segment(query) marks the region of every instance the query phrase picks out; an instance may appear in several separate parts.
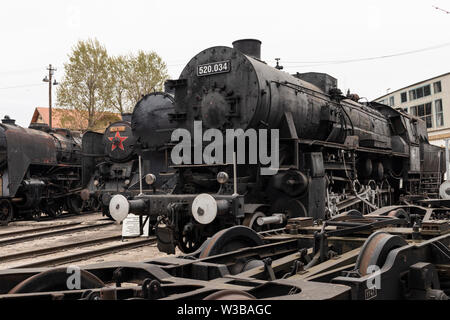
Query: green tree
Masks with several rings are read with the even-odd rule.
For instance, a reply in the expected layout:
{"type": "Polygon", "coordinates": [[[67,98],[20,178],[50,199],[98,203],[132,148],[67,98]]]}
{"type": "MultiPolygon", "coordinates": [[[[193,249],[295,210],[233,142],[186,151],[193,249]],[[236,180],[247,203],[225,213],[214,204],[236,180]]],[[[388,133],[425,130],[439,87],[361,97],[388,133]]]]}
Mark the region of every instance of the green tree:
{"type": "Polygon", "coordinates": [[[132,55],[128,56],[128,62],[125,85],[127,98],[132,105],[133,106],[145,95],[155,91],[163,91],[164,87],[164,83],[168,78],[167,66],[159,55],[154,52],[150,52],[138,51],[137,55],[132,55]]]}
{"type": "Polygon", "coordinates": [[[81,125],[80,129],[99,129],[107,118],[107,110],[121,113],[130,112],[143,95],[156,91],[162,91],[164,83],[168,78],[167,68],[161,57],[154,52],[148,52],[140,51],[135,55],[108,56],[107,49],[96,40],[89,39],[85,41],[79,41],[73,48],[68,61],[64,66],[65,70],[65,75],[57,91],[57,102],[60,106],[77,111],[68,113],[62,116],[65,122],[72,127],[77,127],[81,125]]]}
{"type": "Polygon", "coordinates": [[[122,114],[122,113],[131,112],[134,106],[132,102],[129,100],[127,92],[127,85],[128,79],[127,75],[130,71],[130,61],[128,57],[120,55],[122,56],[112,57],[110,58],[109,63],[110,76],[113,78],[114,82],[112,97],[111,103],[114,110],[122,114]]]}
{"type": "Polygon", "coordinates": [[[89,39],[85,41],[79,41],[73,48],[69,58],[69,62],[64,64],[65,74],[63,79],[57,90],[57,102],[60,106],[75,110],[78,116],[84,119],[87,127],[82,129],[90,129],[95,127],[97,121],[103,116],[103,112],[111,108],[111,102],[113,95],[113,91],[115,80],[110,74],[110,60],[106,48],[100,44],[98,40],[89,39]]]}

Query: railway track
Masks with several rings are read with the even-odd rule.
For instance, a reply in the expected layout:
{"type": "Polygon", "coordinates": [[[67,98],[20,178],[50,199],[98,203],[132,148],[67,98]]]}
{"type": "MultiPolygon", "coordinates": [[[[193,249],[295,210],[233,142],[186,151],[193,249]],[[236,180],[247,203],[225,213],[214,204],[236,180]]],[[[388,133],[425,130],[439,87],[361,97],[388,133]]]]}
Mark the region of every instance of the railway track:
{"type": "Polygon", "coordinates": [[[116,241],[121,239],[121,235],[115,235],[117,236],[104,237],[96,239],[93,239],[85,241],[80,241],[62,245],[49,247],[36,250],[31,250],[2,256],[0,259],[0,263],[16,260],[40,256],[54,253],[74,248],[79,248],[91,245],[99,244],[110,241],[116,241]]]}
{"type": "Polygon", "coordinates": [[[37,239],[55,236],[69,233],[73,233],[86,230],[93,229],[103,228],[111,225],[116,222],[111,221],[106,222],[86,225],[81,225],[81,223],[70,223],[62,225],[45,227],[36,229],[28,229],[24,231],[17,231],[9,233],[9,236],[4,234],[0,235],[1,238],[7,237],[8,238],[0,241],[0,247],[12,244],[25,242],[37,239]],[[24,232],[30,234],[23,235],[24,232]],[[45,232],[38,232],[43,231],[45,232]]]}
{"type": "Polygon", "coordinates": [[[77,217],[84,216],[88,216],[92,215],[97,214],[101,215],[101,212],[92,210],[93,211],[85,211],[81,213],[78,214],[74,213],[65,213],[59,216],[55,217],[47,216],[48,215],[43,215],[38,218],[31,218],[27,216],[16,217],[12,222],[22,222],[31,221],[40,222],[59,221],[77,217]]]}
{"type": "MultiPolygon", "coordinates": [[[[14,229],[0,234],[0,269],[35,267],[48,267],[76,263],[81,264],[85,261],[103,259],[115,260],[131,256],[136,258],[141,257],[143,250],[148,254],[152,255],[147,249],[136,249],[156,243],[156,237],[136,238],[129,238],[125,240],[122,237],[122,228],[113,221],[99,217],[62,221],[44,225],[34,224],[23,226],[22,230],[14,229]]],[[[149,248],[150,252],[155,249],[149,248]]]]}
{"type": "Polygon", "coordinates": [[[64,245],[36,250],[23,252],[2,257],[0,262],[13,261],[17,261],[44,255],[49,257],[40,260],[22,264],[15,265],[14,268],[41,267],[54,266],[79,261],[122,251],[136,248],[155,243],[157,239],[154,237],[134,239],[129,239],[125,242],[116,243],[109,246],[99,248],[95,247],[89,250],[81,252],[70,253],[60,256],[55,257],[54,255],[66,250],[84,248],[92,246],[100,245],[104,243],[117,241],[121,240],[121,236],[112,236],[95,239],[71,243],[64,245]]]}

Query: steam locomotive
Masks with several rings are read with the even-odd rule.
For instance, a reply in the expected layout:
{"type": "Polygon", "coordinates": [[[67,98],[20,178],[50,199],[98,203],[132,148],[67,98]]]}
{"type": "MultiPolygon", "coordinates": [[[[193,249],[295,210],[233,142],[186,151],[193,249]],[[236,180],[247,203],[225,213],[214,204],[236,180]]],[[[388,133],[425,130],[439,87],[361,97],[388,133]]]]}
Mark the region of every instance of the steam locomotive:
{"type": "Polygon", "coordinates": [[[65,129],[49,129],[48,125],[38,124],[31,125],[28,129],[16,125],[15,121],[6,116],[0,125],[0,224],[5,225],[16,216],[22,216],[27,215],[38,219],[42,212],[52,217],[60,216],[63,211],[78,214],[83,206],[79,193],[81,189],[81,139],[69,130],[65,129]]]}
{"type": "Polygon", "coordinates": [[[170,138],[165,132],[158,129],[166,121],[166,132],[170,133],[167,113],[173,112],[173,97],[169,94],[161,92],[155,92],[145,96],[136,104],[133,114],[122,114],[122,120],[110,125],[105,131],[103,135],[92,132],[87,133],[83,139],[84,169],[84,174],[88,180],[87,189],[83,190],[83,199],[97,199],[99,206],[104,215],[110,216],[109,205],[112,196],[119,194],[126,198],[136,196],[142,193],[155,193],[163,189],[166,194],[169,190],[165,189],[167,180],[173,175],[168,167],[166,150],[162,141],[168,142],[170,138]],[[141,131],[148,130],[150,127],[151,133],[141,131]],[[138,158],[142,153],[145,157],[138,158]],[[139,140],[135,138],[138,133],[139,140]]]}
{"type": "MultiPolygon", "coordinates": [[[[233,42],[233,48],[222,46],[205,49],[190,60],[177,80],[170,81],[169,86],[175,90],[175,110],[169,116],[172,123],[190,133],[192,137],[198,136],[198,121],[202,121],[200,130],[215,129],[223,133],[234,130],[234,138],[216,148],[212,158],[199,164],[193,161],[198,142],[189,143],[192,152],[183,152],[182,162],[174,165],[177,170],[177,183],[172,194],[156,195],[140,195],[126,201],[118,197],[112,198],[110,210],[123,215],[129,212],[157,217],[156,232],[159,250],[173,254],[176,245],[184,252],[192,252],[199,248],[205,239],[220,230],[239,223],[257,230],[284,225],[289,218],[311,217],[315,220],[323,220],[345,213],[367,214],[383,206],[396,203],[404,196],[419,194],[436,198],[445,167],[445,157],[442,149],[429,144],[425,123],[421,119],[378,103],[359,103],[353,96],[345,97],[337,87],[337,80],[328,74],[318,73],[289,74],[282,71],[280,66],[272,67],[260,59],[261,41],[245,39],[233,42]],[[261,169],[273,170],[260,163],[251,163],[249,150],[256,145],[261,149],[269,149],[278,154],[279,165],[272,175],[263,175],[261,169]],[[257,132],[278,130],[279,138],[274,142],[265,142],[259,135],[255,139],[247,133],[252,129],[257,132]],[[235,156],[220,159],[219,154],[225,154],[230,143],[235,156]],[[243,150],[238,148],[239,140],[246,142],[243,150]],[[236,161],[236,154],[244,159],[244,163],[236,161]]],[[[142,139],[148,138],[147,132],[143,131],[138,135],[142,139]]]]}

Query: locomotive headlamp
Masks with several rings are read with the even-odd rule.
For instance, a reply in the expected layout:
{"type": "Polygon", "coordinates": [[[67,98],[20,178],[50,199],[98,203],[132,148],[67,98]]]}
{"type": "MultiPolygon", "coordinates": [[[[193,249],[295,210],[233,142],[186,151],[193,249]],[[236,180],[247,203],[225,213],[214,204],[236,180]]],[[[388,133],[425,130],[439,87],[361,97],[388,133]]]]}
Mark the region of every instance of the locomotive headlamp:
{"type": "Polygon", "coordinates": [[[153,174],[147,174],[145,177],[145,182],[149,185],[153,185],[156,181],[156,176],[153,174]]]}
{"type": "Polygon", "coordinates": [[[129,185],[130,184],[130,180],[128,179],[127,178],[124,182],[125,185],[129,185]]]}
{"type": "Polygon", "coordinates": [[[227,183],[229,179],[229,175],[225,172],[219,172],[217,175],[217,182],[221,184],[223,184],[227,183]]]}

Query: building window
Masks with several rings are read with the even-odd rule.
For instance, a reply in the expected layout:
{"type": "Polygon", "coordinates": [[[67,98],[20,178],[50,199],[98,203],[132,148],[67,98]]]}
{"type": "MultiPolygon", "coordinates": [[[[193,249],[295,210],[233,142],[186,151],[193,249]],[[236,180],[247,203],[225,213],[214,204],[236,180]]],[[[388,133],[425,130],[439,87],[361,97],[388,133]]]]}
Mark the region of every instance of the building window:
{"type": "Polygon", "coordinates": [[[435,94],[441,92],[442,90],[441,85],[441,81],[436,81],[438,82],[434,82],[433,86],[434,88],[434,92],[435,94]]]}
{"type": "Polygon", "coordinates": [[[409,91],[409,99],[412,100],[418,99],[423,97],[431,95],[431,90],[430,85],[425,85],[427,86],[420,87],[409,91]]]}
{"type": "Polygon", "coordinates": [[[439,127],[444,126],[444,120],[443,111],[442,100],[440,99],[435,101],[435,106],[436,122],[436,126],[439,127]]]}
{"type": "Polygon", "coordinates": [[[394,105],[394,96],[391,96],[389,99],[389,104],[392,108],[394,105]]]}
{"type": "Polygon", "coordinates": [[[401,92],[401,101],[402,103],[407,102],[407,92],[403,92],[402,94],[401,92]]]}
{"type": "Polygon", "coordinates": [[[427,128],[431,128],[433,127],[432,118],[432,112],[431,103],[432,102],[420,105],[411,107],[411,113],[415,116],[417,116],[425,121],[426,123],[427,128]]]}

